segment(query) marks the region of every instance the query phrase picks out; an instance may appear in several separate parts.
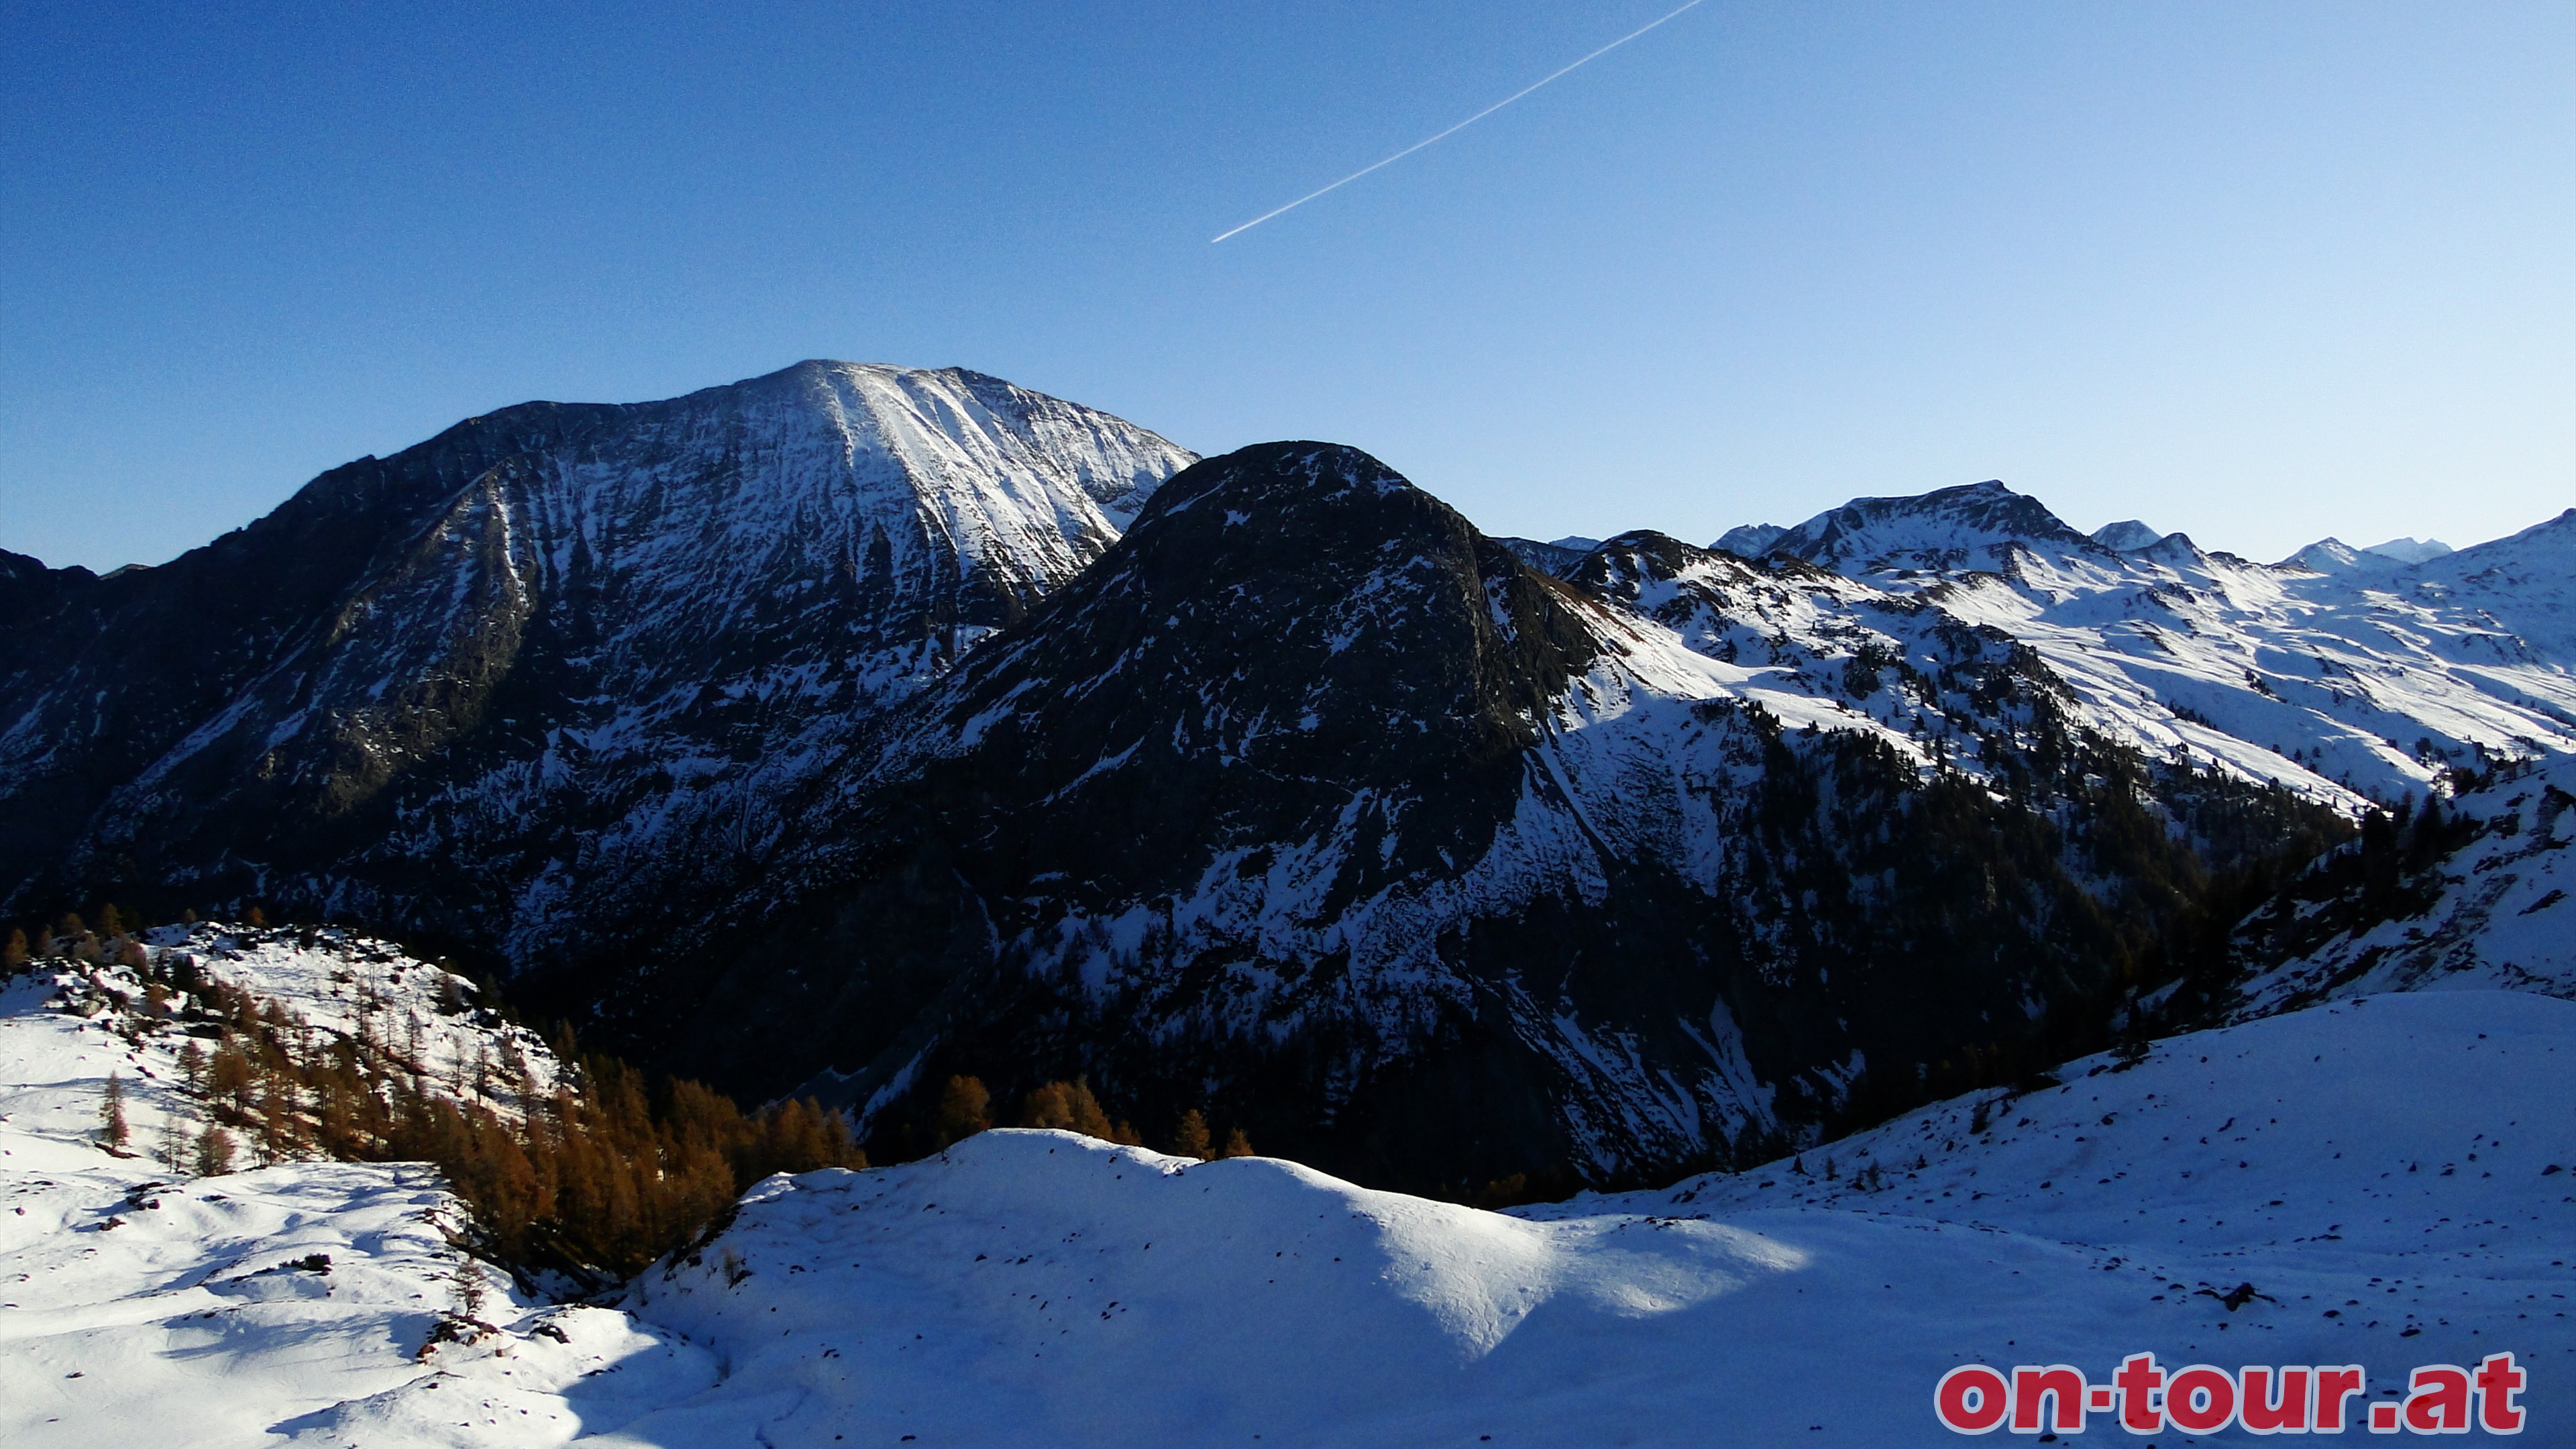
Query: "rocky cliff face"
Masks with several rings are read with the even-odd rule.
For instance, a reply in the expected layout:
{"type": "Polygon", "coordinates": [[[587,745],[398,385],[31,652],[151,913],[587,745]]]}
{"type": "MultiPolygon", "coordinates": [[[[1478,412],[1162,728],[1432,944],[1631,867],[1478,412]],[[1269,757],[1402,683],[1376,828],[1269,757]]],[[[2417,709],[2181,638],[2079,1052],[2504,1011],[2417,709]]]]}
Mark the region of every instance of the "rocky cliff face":
{"type": "Polygon", "coordinates": [[[391,459],[364,459],[319,478],[273,515],[163,568],[98,579],[50,577],[0,623],[0,882],[21,903],[73,883],[104,890],[123,882],[357,916],[527,959],[613,921],[649,920],[722,894],[774,838],[784,807],[886,707],[911,695],[1105,549],[1157,485],[1192,457],[1144,429],[980,375],[813,363],[662,403],[620,407],[530,404],[469,421],[391,459]]]}

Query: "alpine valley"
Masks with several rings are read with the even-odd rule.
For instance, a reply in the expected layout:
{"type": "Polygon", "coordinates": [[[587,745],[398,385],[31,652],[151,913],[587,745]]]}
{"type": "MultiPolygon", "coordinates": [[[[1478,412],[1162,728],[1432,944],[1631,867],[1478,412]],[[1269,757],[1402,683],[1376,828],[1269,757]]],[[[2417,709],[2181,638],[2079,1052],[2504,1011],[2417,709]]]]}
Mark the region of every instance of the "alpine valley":
{"type": "Polygon", "coordinates": [[[761,1100],[807,1094],[842,1110],[881,1157],[916,1153],[940,1083],[976,1074],[1008,1102],[1042,1081],[1086,1079],[1116,1114],[1157,1125],[1194,1106],[1279,1154],[1380,1187],[1463,1197],[1507,1181],[1621,1189],[1749,1163],[2127,1040],[2457,971],[2565,994],[2576,918],[2563,891],[2490,891],[2552,863],[2576,736],[2576,509],[2492,544],[2357,551],[2329,539],[2266,566],[2130,522],[2087,537],[1999,482],[1851,502],[1796,527],[1748,526],[1705,548],[1647,530],[1550,544],[1492,537],[1356,448],[1281,441],[1204,460],[1138,426],[976,373],[813,362],[657,404],[513,406],[320,476],[270,516],[163,566],[97,575],[0,554],[0,911],[33,918],[99,898],[362,927],[507,978],[511,997],[644,1064],[761,1100]],[[2439,905],[2442,949],[2416,948],[2404,922],[2439,905]]]}

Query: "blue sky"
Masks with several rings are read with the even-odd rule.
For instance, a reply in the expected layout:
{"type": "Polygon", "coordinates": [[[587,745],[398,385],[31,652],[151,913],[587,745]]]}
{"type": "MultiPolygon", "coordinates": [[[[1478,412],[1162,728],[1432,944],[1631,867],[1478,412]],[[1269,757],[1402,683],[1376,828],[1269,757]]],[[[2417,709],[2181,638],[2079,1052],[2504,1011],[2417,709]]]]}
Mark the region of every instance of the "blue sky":
{"type": "Polygon", "coordinates": [[[164,559],[266,511],[317,471],[513,401],[652,399],[818,357],[976,368],[1127,416],[1208,453],[1281,436],[1367,447],[1492,531],[1551,536],[1653,526],[1703,542],[1738,521],[1792,522],[1849,497],[2001,478],[2087,528],[2127,515],[2268,558],[2319,536],[2493,538],[2576,504],[2576,5],[1706,4],[1450,139],[1219,246],[1207,238],[1436,131],[1679,3],[706,5],[133,7],[109,2],[0,10],[0,547],[91,567],[164,559]]]}

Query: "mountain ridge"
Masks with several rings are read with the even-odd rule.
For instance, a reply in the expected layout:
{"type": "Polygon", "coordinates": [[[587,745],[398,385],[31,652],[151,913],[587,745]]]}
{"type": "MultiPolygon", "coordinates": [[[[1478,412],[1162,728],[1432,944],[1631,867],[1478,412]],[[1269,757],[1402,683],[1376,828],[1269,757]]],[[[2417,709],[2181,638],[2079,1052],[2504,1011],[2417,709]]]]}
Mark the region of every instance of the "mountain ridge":
{"type": "Polygon", "coordinates": [[[976,374],[813,363],[647,405],[524,404],[464,422],[389,460],[363,459],[321,475],[270,516],[145,576],[84,583],[0,637],[0,678],[21,705],[0,729],[0,793],[34,829],[0,833],[1,896],[46,889],[40,869],[69,854],[51,879],[150,880],[214,895],[298,896],[298,873],[331,872],[337,908],[523,952],[561,928],[557,899],[601,859],[535,816],[571,812],[624,839],[608,860],[659,859],[621,895],[646,900],[698,850],[737,854],[858,720],[899,699],[1104,549],[1160,479],[1192,457],[1144,430],[976,374]],[[668,820],[659,793],[684,780],[698,801],[676,825],[689,841],[650,841],[668,820]],[[422,861],[461,855],[460,868],[422,880],[422,861]],[[748,724],[763,748],[746,757],[736,734],[748,724]],[[106,758],[79,757],[89,739],[110,741],[106,758]],[[64,852],[62,816],[86,820],[64,852]]]}
{"type": "Polygon", "coordinates": [[[1624,1183],[1773,1150],[2023,1063],[2060,1059],[2223,993],[2228,920],[2375,809],[2576,744],[2559,563],[2576,517],[2414,567],[2403,590],[2203,551],[2178,532],[2120,553],[1996,482],[1832,509],[1749,555],[1637,531],[1608,539],[1496,540],[1356,448],[1285,441],[1202,461],[1142,428],[978,374],[816,362],[651,405],[525,404],[324,475],[273,516],[164,568],[99,580],[1,561],[0,884],[15,909],[144,888],[198,903],[355,918],[518,973],[521,990],[623,1051],[755,1096],[809,1087],[901,1145],[948,1074],[1079,1076],[1146,1117],[1204,1104],[1335,1170],[1454,1192],[1517,1173],[1624,1183]]]}

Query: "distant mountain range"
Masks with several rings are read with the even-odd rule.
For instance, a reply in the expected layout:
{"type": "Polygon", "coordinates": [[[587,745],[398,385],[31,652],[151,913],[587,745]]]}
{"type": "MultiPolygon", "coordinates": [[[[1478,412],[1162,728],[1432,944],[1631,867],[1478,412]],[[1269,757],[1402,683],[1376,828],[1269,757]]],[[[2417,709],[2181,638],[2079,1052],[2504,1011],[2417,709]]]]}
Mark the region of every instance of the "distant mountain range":
{"type": "Polygon", "coordinates": [[[100,577],[0,555],[0,909],[48,912],[109,893],[357,920],[509,969],[525,995],[657,1064],[758,1095],[810,1089],[896,1135],[949,1072],[981,1073],[1003,1091],[1083,1073],[1138,1120],[1209,1104],[1270,1148],[1375,1182],[1447,1190],[1521,1172],[1634,1182],[1736,1159],[2103,1044],[2159,1014],[2223,1010],[2259,955],[2230,926],[2380,803],[2445,796],[2576,751],[2576,511],[2478,548],[2318,545],[2259,565],[2129,522],[2088,537],[1999,483],[1852,502],[1791,529],[1748,525],[1705,549],[1650,531],[1548,542],[1492,538],[1358,450],[1274,442],[1205,461],[1139,427],[978,374],[817,363],[658,404],[517,406],[322,476],[268,518],[163,567],[100,577]]]}

